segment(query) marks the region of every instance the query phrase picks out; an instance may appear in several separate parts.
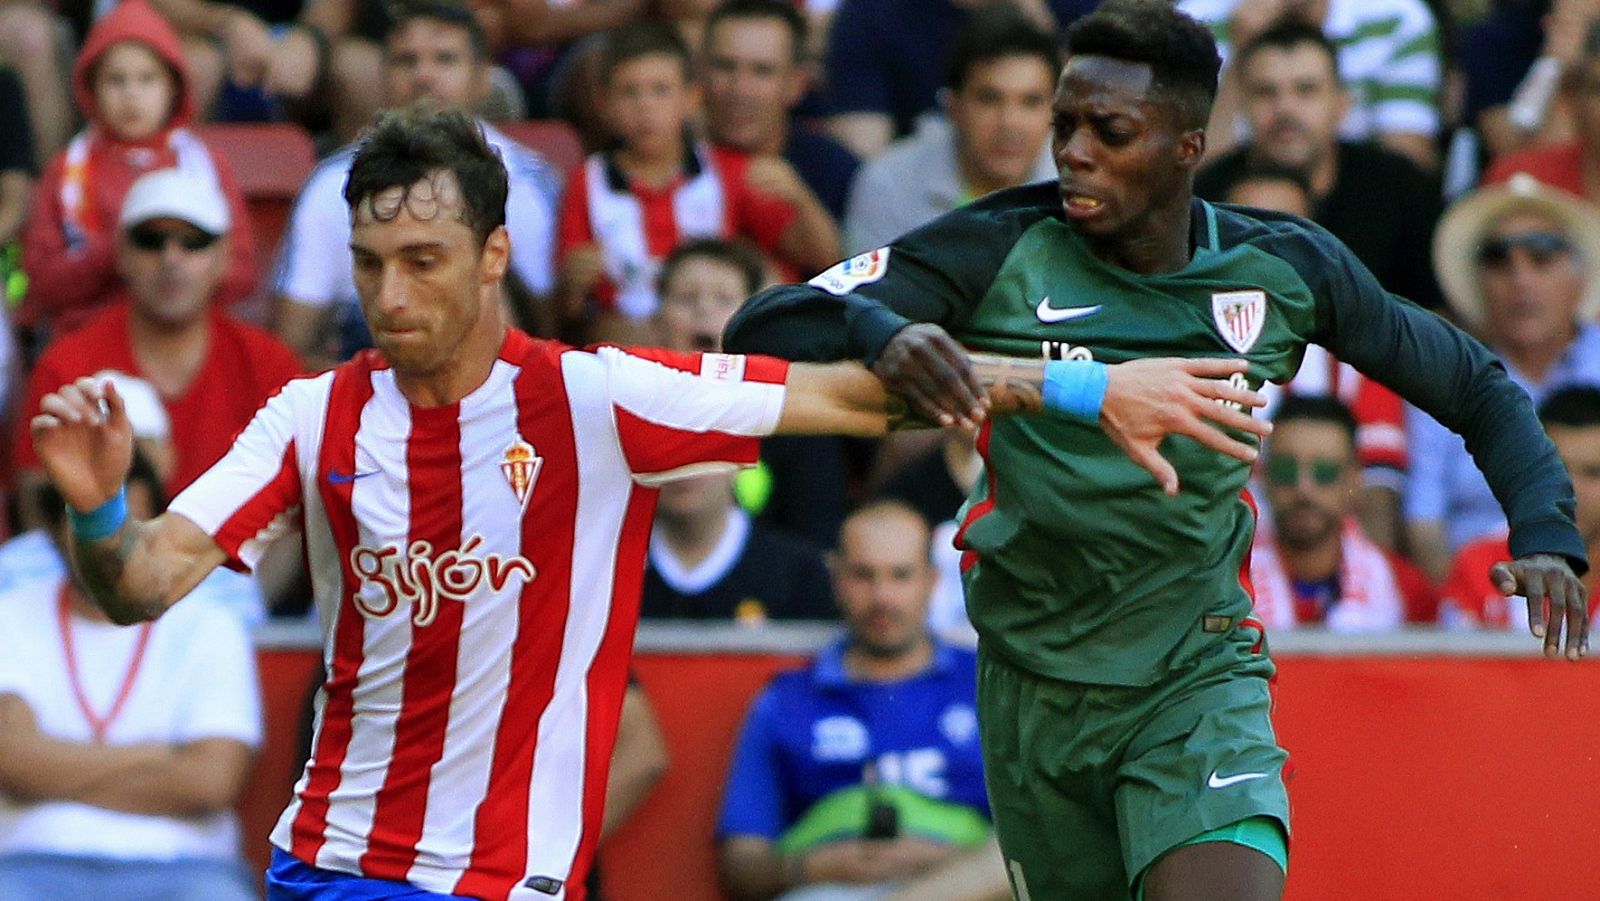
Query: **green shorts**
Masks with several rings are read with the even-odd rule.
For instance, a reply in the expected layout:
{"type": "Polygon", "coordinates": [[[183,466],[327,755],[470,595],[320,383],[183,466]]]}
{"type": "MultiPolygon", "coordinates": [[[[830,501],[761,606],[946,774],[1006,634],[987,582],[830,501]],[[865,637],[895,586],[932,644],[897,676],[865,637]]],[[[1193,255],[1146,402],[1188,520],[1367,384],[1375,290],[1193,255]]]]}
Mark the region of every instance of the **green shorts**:
{"type": "Polygon", "coordinates": [[[1281,772],[1288,755],[1277,744],[1271,724],[1268,681],[1274,672],[1261,632],[1252,625],[1238,625],[1222,640],[1154,686],[1130,687],[1073,683],[1041,677],[980,650],[978,677],[979,719],[989,797],[998,837],[1018,900],[1059,901],[1130,899],[1135,881],[1161,854],[1209,831],[1259,815],[1277,821],[1288,832],[1288,800],[1281,772]]]}

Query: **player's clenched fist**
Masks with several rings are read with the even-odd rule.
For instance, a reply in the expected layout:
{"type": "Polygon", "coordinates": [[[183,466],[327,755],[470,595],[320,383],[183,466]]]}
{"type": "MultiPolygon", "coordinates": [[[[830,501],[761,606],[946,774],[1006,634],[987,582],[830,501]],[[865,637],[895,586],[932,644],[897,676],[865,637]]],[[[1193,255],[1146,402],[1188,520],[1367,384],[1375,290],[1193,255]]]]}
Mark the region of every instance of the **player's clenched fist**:
{"type": "Polygon", "coordinates": [[[46,395],[30,425],[35,449],[48,475],[69,505],[80,512],[96,509],[119,493],[132,462],[132,432],[122,399],[110,382],[85,376],[46,395]]]}

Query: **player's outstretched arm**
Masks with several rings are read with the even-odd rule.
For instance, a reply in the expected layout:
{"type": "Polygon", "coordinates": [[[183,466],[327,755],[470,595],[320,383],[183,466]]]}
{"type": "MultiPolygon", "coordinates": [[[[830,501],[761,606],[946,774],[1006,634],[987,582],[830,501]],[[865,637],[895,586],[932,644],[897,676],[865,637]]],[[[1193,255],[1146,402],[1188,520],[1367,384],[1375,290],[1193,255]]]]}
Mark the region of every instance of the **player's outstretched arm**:
{"type": "Polygon", "coordinates": [[[155,618],[191,590],[226,557],[215,541],[195,524],[182,516],[165,514],[146,522],[127,517],[122,488],[132,461],[132,432],[121,398],[112,385],[86,376],[44,397],[31,425],[34,446],[48,476],[66,501],[74,534],[76,567],[88,592],[111,619],[123,625],[155,618]]]}
{"type": "MultiPolygon", "coordinates": [[[[1157,448],[1167,435],[1182,434],[1246,463],[1255,460],[1257,448],[1226,433],[1224,428],[1265,437],[1271,426],[1239,409],[1264,405],[1264,396],[1229,380],[1246,369],[1243,360],[1157,358],[1104,366],[1080,361],[1047,361],[962,352],[956,357],[976,392],[972,416],[1051,411],[1098,420],[1102,428],[1135,462],[1152,473],[1169,496],[1178,490],[1177,473],[1157,448]]],[[[917,413],[873,374],[856,363],[794,364],[790,369],[783,411],[776,430],[781,433],[875,435],[913,420],[917,413]]],[[[971,428],[974,419],[962,416],[953,420],[971,428]]]]}
{"type": "Polygon", "coordinates": [[[1520,596],[1526,598],[1530,630],[1535,637],[1542,639],[1545,657],[1553,659],[1564,653],[1568,660],[1580,660],[1588,651],[1590,623],[1586,589],[1567,559],[1559,555],[1538,553],[1526,556],[1513,561],[1496,563],[1490,570],[1491,581],[1505,597],[1520,596]],[[1565,648],[1561,645],[1565,630],[1565,648]],[[1548,597],[1548,616],[1545,610],[1548,597]]]}

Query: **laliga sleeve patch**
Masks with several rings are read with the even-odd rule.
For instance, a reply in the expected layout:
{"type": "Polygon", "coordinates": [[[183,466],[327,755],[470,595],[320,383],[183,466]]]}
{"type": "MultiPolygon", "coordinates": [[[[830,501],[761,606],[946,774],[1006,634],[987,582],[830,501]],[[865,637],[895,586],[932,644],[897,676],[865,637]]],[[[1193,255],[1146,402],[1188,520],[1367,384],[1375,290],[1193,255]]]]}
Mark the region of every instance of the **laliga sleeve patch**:
{"type": "Polygon", "coordinates": [[[742,381],[744,375],[746,360],[745,356],[714,353],[706,353],[701,356],[700,376],[717,381],[742,381]]]}
{"type": "Polygon", "coordinates": [[[838,296],[846,294],[860,286],[878,281],[887,273],[891,248],[884,247],[848,259],[811,279],[808,284],[838,296]]]}

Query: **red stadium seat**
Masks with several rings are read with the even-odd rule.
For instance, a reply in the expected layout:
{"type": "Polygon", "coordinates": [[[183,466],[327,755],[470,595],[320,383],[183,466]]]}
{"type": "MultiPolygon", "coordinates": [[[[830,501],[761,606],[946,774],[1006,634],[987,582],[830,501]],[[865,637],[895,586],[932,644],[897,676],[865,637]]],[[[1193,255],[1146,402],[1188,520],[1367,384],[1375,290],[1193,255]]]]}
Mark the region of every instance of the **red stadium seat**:
{"type": "Polygon", "coordinates": [[[240,186],[256,232],[256,240],[262,265],[270,267],[275,258],[277,245],[299,190],[315,165],[315,151],[309,135],[299,126],[285,123],[211,123],[197,126],[195,131],[215,150],[228,159],[240,186]]]}
{"type": "Polygon", "coordinates": [[[581,163],[584,157],[582,145],[576,130],[566,122],[559,120],[527,120],[510,122],[495,122],[493,126],[512,139],[544,156],[561,173],[567,173],[581,163]]]}

